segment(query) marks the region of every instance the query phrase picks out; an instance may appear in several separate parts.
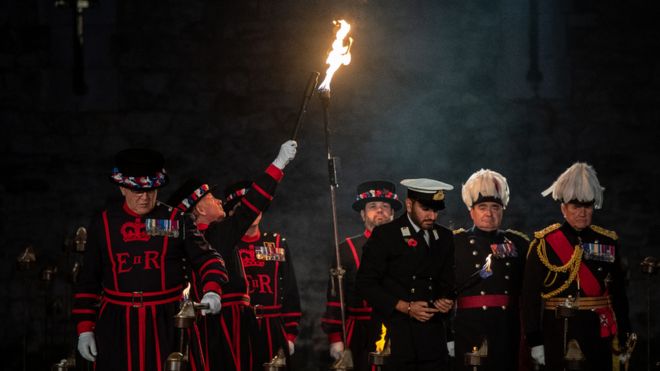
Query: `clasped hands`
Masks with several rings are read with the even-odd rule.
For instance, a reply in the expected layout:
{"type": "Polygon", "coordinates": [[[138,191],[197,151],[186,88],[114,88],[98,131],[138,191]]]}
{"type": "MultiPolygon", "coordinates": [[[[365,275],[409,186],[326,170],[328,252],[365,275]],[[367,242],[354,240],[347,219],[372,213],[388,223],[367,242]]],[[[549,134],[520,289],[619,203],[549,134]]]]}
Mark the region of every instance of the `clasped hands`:
{"type": "Polygon", "coordinates": [[[400,299],[395,308],[399,311],[406,314],[415,319],[421,322],[425,322],[429,320],[437,313],[447,313],[453,306],[453,300],[442,298],[441,299],[437,299],[430,303],[425,301],[418,301],[406,302],[401,300],[400,299]]]}

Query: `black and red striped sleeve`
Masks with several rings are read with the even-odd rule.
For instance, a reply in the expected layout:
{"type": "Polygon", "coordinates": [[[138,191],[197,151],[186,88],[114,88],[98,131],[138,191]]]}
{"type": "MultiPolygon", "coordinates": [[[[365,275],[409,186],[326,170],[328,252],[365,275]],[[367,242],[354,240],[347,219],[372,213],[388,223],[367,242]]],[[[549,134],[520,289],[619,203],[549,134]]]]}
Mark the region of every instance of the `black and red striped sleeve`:
{"type": "Polygon", "coordinates": [[[221,286],[228,281],[228,273],[223,259],[220,253],[209,244],[190,217],[181,217],[181,221],[185,226],[185,239],[186,253],[189,257],[194,271],[193,279],[196,287],[201,287],[201,296],[207,292],[211,292],[222,293],[221,286]]]}
{"type": "MultiPolygon", "coordinates": [[[[330,344],[343,341],[341,314],[341,308],[339,294],[339,289],[336,284],[336,280],[333,285],[334,278],[329,274],[326,296],[326,306],[325,311],[321,319],[321,326],[323,331],[327,336],[330,344]]],[[[334,258],[331,266],[334,270],[336,267],[336,262],[334,258]]]]}
{"type": "Polygon", "coordinates": [[[205,233],[206,237],[216,250],[225,253],[232,253],[234,248],[239,242],[247,230],[260,213],[266,209],[274,197],[277,186],[283,177],[283,171],[271,164],[266,169],[261,175],[256,178],[247,193],[241,199],[240,205],[235,209],[234,214],[220,222],[211,223],[205,233]]]}
{"type": "Polygon", "coordinates": [[[299,333],[300,323],[302,315],[298,288],[292,259],[290,250],[285,239],[280,237],[280,246],[284,248],[286,263],[281,271],[283,296],[282,297],[282,320],[287,340],[294,342],[299,333]]]}
{"type": "Polygon", "coordinates": [[[83,260],[78,279],[74,287],[72,311],[72,315],[78,335],[83,332],[94,331],[101,297],[102,287],[101,283],[102,279],[102,255],[105,245],[105,235],[101,216],[100,215],[93,220],[89,227],[85,253],[83,255],[83,260]]]}

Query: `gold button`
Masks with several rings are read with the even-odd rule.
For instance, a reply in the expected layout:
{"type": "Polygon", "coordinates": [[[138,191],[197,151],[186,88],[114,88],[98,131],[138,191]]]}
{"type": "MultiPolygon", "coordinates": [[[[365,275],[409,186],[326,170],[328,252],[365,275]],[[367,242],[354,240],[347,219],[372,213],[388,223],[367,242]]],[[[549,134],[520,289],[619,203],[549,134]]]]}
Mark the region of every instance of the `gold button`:
{"type": "Polygon", "coordinates": [[[503,310],[506,310],[507,307],[504,305],[502,307],[503,310]]]}
{"type": "Polygon", "coordinates": [[[477,269],[481,267],[480,264],[476,263],[478,264],[475,264],[475,268],[477,268],[477,269]]]}
{"type": "Polygon", "coordinates": [[[506,266],[510,266],[510,262],[507,261],[505,264],[506,266]]]}
{"type": "Polygon", "coordinates": [[[475,257],[478,253],[475,249],[472,253],[475,257]]]}
{"type": "Polygon", "coordinates": [[[507,280],[509,280],[509,276],[507,275],[506,275],[503,277],[507,280]]]}
{"type": "Polygon", "coordinates": [[[482,310],[484,310],[484,312],[487,308],[488,307],[484,305],[483,307],[482,305],[482,310]]]}
{"type": "Polygon", "coordinates": [[[415,289],[413,288],[409,291],[414,294],[415,293],[415,289]]]}
{"type": "Polygon", "coordinates": [[[471,244],[475,244],[475,239],[470,239],[469,242],[471,244]]]}
{"type": "Polygon", "coordinates": [[[480,292],[481,295],[485,295],[485,292],[483,291],[480,292]]]}

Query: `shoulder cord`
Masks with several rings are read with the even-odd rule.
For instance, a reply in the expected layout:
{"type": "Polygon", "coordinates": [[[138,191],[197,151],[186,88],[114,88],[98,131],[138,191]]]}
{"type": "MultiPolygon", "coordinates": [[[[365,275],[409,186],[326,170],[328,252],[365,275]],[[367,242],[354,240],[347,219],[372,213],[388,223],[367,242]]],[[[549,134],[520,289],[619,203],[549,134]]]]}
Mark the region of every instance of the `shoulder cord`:
{"type": "Polygon", "coordinates": [[[569,272],[569,277],[560,287],[546,294],[541,294],[542,299],[546,299],[551,298],[566,290],[575,280],[579,271],[581,260],[583,253],[581,246],[576,245],[570,260],[565,264],[561,266],[557,266],[550,263],[548,259],[546,250],[545,239],[540,239],[538,244],[537,251],[539,257],[543,265],[550,271],[546,277],[545,284],[552,271],[555,273],[554,278],[547,286],[553,285],[558,273],[562,273],[569,272]]]}

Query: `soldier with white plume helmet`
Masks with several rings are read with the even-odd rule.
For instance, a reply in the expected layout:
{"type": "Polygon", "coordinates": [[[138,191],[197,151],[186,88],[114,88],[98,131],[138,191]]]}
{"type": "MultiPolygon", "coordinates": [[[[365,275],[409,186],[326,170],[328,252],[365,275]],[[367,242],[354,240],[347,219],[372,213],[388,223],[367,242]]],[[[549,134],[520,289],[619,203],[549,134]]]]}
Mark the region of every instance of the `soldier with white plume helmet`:
{"type": "Polygon", "coordinates": [[[523,284],[523,324],[532,357],[538,364],[546,364],[546,370],[561,370],[565,368],[564,359],[567,340],[575,339],[585,359],[584,370],[612,370],[612,341],[616,335],[621,339],[630,329],[627,300],[624,287],[624,277],[620,263],[620,251],[617,233],[592,224],[593,210],[602,208],[604,188],[600,184],[593,167],[585,163],[577,162],[560,175],[554,183],[541,194],[550,195],[558,202],[565,221],[551,225],[535,233],[528,255],[523,284]],[[556,314],[567,308],[573,311],[571,317],[558,318],[556,314]]]}
{"type": "Polygon", "coordinates": [[[466,282],[465,287],[457,293],[455,317],[453,319],[454,341],[448,343],[449,352],[459,355],[454,358],[456,370],[469,370],[473,368],[464,364],[464,354],[481,345],[485,338],[488,342],[487,362],[481,367],[485,370],[517,370],[520,333],[519,318],[519,299],[525,258],[530,240],[523,233],[510,229],[504,230],[500,229],[503,215],[509,201],[509,188],[506,178],[496,171],[485,169],[481,169],[471,175],[462,188],[462,198],[469,211],[473,226],[466,230],[462,228],[454,231],[456,282],[466,282]],[[472,273],[481,266],[490,254],[492,275],[487,279],[477,279],[471,281],[472,273]]]}

